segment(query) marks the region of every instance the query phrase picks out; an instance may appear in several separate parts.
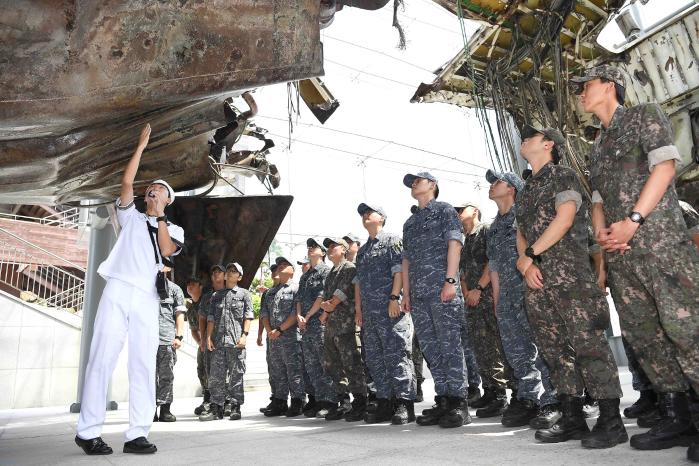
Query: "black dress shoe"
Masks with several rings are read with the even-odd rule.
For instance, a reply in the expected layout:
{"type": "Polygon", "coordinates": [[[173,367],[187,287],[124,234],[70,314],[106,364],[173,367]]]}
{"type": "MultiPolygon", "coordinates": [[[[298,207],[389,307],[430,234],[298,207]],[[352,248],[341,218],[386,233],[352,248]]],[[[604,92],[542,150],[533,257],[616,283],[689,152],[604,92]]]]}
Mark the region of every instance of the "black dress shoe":
{"type": "Polygon", "coordinates": [[[157,448],[154,444],[150,443],[145,437],[139,437],[135,439],[124,443],[123,452],[126,453],[147,454],[151,454],[157,452],[157,448]]]}
{"type": "Polygon", "coordinates": [[[84,452],[88,455],[106,455],[114,453],[111,447],[110,447],[99,437],[87,440],[82,439],[77,436],[75,438],[75,443],[82,448],[84,452]]]}

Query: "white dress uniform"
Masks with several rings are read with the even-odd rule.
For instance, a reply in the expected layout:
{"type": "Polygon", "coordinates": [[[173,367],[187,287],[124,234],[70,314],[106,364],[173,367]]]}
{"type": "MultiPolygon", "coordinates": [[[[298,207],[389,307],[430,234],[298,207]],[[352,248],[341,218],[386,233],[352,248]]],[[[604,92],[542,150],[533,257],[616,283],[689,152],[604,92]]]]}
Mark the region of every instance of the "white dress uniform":
{"type": "MultiPolygon", "coordinates": [[[[106,413],[106,399],[109,382],[126,339],[129,343],[128,367],[129,387],[129,428],[125,433],[126,441],[148,436],[156,406],[155,393],[155,371],[157,350],[159,343],[159,299],[155,285],[158,266],[155,261],[153,247],[146,222],[157,228],[157,219],[136,210],[133,203],[123,207],[117,199],[117,217],[121,230],[118,240],[106,260],[100,265],[98,272],[107,282],[98,307],[82,395],[80,415],[77,426],[77,436],[86,440],[100,436],[106,413]]],[[[172,240],[180,247],[184,242],[184,231],[178,226],[168,222],[168,230],[172,240]]]]}

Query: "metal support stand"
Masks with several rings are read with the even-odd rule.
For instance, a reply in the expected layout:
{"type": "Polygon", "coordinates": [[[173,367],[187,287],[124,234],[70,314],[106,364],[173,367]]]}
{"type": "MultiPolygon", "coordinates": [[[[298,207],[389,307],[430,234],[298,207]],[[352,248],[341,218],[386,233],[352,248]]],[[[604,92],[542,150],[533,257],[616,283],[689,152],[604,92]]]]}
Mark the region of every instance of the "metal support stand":
{"type": "MultiPolygon", "coordinates": [[[[85,280],[86,288],[83,309],[78,387],[77,392],[77,402],[70,405],[70,413],[79,413],[85,376],[86,368],[88,363],[94,327],[94,323],[100,299],[106,284],[105,280],[97,274],[98,267],[107,257],[116,241],[116,236],[112,227],[108,226],[110,214],[106,207],[99,207],[91,212],[91,227],[88,258],[88,263],[85,280]]],[[[110,401],[111,395],[111,383],[106,400],[106,410],[115,410],[119,407],[116,402],[110,401]]]]}

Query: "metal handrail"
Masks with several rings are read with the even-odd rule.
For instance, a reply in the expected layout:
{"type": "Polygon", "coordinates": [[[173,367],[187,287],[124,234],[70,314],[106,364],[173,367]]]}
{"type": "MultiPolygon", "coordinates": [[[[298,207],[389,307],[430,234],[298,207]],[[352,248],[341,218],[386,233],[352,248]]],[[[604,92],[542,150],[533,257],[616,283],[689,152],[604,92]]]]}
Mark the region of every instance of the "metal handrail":
{"type": "Polygon", "coordinates": [[[4,233],[18,240],[32,248],[39,250],[44,253],[50,255],[50,256],[68,264],[72,267],[84,273],[87,271],[84,268],[67,259],[57,255],[31,242],[26,240],[15,234],[5,229],[0,227],[0,233],[4,233]]]}
{"type": "Polygon", "coordinates": [[[46,225],[70,229],[76,229],[80,227],[79,216],[80,218],[80,211],[76,208],[72,208],[65,211],[59,212],[43,217],[39,217],[25,216],[16,214],[4,213],[0,212],[0,217],[3,217],[20,221],[30,221],[46,225]]]}

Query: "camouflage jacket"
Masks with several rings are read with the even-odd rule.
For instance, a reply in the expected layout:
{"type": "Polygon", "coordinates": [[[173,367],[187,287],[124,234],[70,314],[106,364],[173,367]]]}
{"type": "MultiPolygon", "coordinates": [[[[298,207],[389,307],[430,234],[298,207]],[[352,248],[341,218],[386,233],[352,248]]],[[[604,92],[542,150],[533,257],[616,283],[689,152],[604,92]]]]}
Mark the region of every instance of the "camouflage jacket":
{"type": "MultiPolygon", "coordinates": [[[[306,315],[318,297],[322,297],[324,284],[326,278],[331,268],[321,261],[316,266],[311,268],[301,276],[298,287],[298,291],[295,298],[295,303],[300,303],[301,307],[301,315],[306,317],[306,315]]],[[[322,314],[319,310],[307,323],[308,326],[320,326],[319,316],[322,314]]]]}
{"type": "Polygon", "coordinates": [[[199,321],[198,323],[199,308],[201,301],[201,295],[200,300],[195,302],[192,299],[186,300],[186,304],[187,310],[185,316],[185,318],[189,325],[190,330],[197,331],[199,330],[199,321]]]}
{"type": "MultiPolygon", "coordinates": [[[[593,202],[602,202],[607,225],[624,220],[631,212],[656,163],[672,159],[678,160],[677,150],[673,144],[673,133],[669,120],[657,104],[645,104],[627,108],[618,106],[607,129],[603,128],[593,146],[590,158],[590,180],[593,191],[593,202]]],[[[646,221],[636,232],[630,242],[631,250],[625,254],[645,254],[651,252],[659,254],[666,250],[675,248],[678,243],[689,240],[673,181],[653,211],[646,217],[646,221]]],[[[608,260],[613,261],[620,256],[616,254],[608,254],[608,260]]]]}
{"type": "Polygon", "coordinates": [[[545,286],[568,285],[592,280],[588,246],[588,234],[587,209],[583,202],[583,188],[575,172],[569,167],[548,163],[539,172],[527,179],[525,188],[517,195],[516,224],[530,246],[535,243],[556,217],[556,210],[559,205],[571,201],[575,202],[576,212],[573,225],[559,241],[541,254],[540,268],[545,286]]]}
{"type": "MultiPolygon", "coordinates": [[[[463,241],[463,227],[454,208],[450,204],[433,200],[423,209],[418,209],[405,223],[403,227],[403,257],[409,261],[409,281],[411,298],[439,300],[441,290],[447,277],[447,260],[448,244],[450,240],[463,241]]],[[[454,302],[463,301],[463,297],[461,293],[459,277],[456,277],[457,294],[454,302]]]]}
{"type": "Polygon", "coordinates": [[[242,334],[244,320],[254,318],[251,294],[248,290],[236,286],[233,288],[220,290],[213,293],[208,308],[207,322],[214,322],[214,329],[212,337],[213,343],[216,348],[223,347],[231,347],[236,345],[242,334]]]}
{"type": "Polygon", "coordinates": [[[469,290],[475,289],[486,265],[488,263],[487,250],[487,235],[490,225],[486,223],[479,223],[470,233],[465,235],[464,240],[464,244],[461,253],[459,268],[461,276],[469,290]]]}
{"type": "MultiPolygon", "coordinates": [[[[268,290],[259,316],[269,318],[271,327],[276,328],[280,326],[290,315],[295,314],[295,300],[298,289],[297,285],[290,283],[285,284],[280,284],[268,290]]],[[[295,325],[283,331],[282,338],[293,340],[300,340],[299,326],[295,325]]]]}
{"type": "Polygon", "coordinates": [[[523,283],[523,278],[516,267],[516,262],[518,258],[518,254],[516,246],[516,237],[515,218],[516,206],[513,206],[506,214],[502,215],[498,213],[491,225],[487,233],[487,253],[490,271],[498,273],[499,281],[500,294],[520,294],[524,292],[523,283]]]}
{"type": "Polygon", "coordinates": [[[366,243],[359,248],[357,255],[356,266],[357,270],[354,282],[359,284],[363,312],[375,312],[386,313],[393,285],[393,277],[395,273],[401,272],[402,252],[402,241],[398,236],[381,230],[374,239],[368,238],[366,243]]]}
{"type": "Polygon", "coordinates": [[[168,284],[169,298],[160,301],[159,322],[159,341],[161,345],[172,344],[176,331],[175,323],[177,314],[186,312],[184,293],[181,288],[172,281],[168,280],[168,284]]]}
{"type": "Polygon", "coordinates": [[[355,328],[354,289],[353,280],[356,274],[356,267],[352,262],[344,260],[337,265],[333,267],[326,278],[323,293],[323,300],[330,300],[334,296],[338,297],[342,302],[335,307],[333,312],[329,314],[326,323],[326,337],[331,337],[354,332],[355,328]]]}

